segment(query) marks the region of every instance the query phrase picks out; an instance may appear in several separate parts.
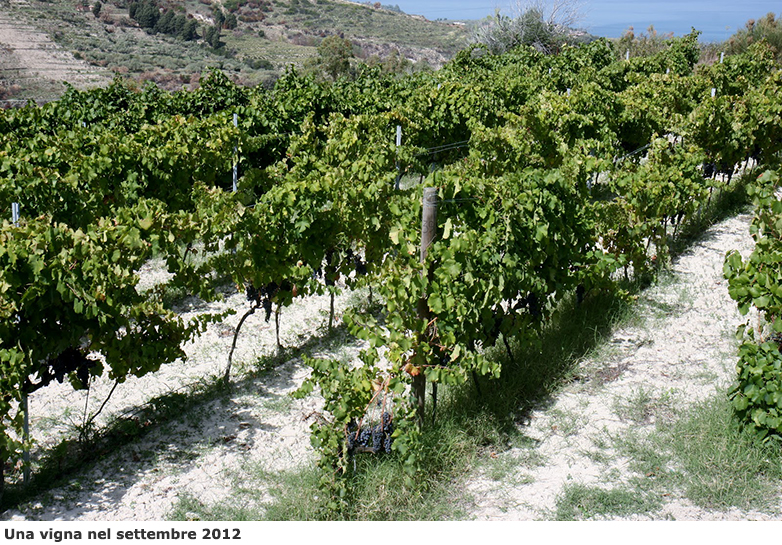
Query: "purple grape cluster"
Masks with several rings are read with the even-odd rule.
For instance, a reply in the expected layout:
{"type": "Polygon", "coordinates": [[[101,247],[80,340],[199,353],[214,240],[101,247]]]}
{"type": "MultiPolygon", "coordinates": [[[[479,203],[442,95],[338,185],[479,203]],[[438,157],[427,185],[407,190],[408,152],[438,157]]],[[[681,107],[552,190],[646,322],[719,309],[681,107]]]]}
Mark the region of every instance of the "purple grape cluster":
{"type": "Polygon", "coordinates": [[[392,416],[388,412],[384,412],[381,417],[381,424],[359,428],[355,421],[351,421],[346,430],[346,443],[348,455],[352,455],[357,448],[361,448],[363,452],[372,452],[376,454],[385,452],[390,453],[392,448],[393,440],[392,436],[394,429],[392,416]]]}

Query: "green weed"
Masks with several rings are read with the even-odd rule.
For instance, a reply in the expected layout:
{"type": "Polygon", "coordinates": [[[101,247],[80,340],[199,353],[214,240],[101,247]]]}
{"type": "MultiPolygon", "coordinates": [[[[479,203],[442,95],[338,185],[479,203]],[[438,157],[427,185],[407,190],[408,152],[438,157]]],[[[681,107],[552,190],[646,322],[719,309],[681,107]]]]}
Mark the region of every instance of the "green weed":
{"type": "Polygon", "coordinates": [[[581,520],[599,517],[626,516],[638,513],[642,514],[657,510],[660,506],[660,501],[652,495],[626,488],[607,489],[579,484],[566,486],[563,493],[557,500],[557,507],[553,518],[560,521],[569,520],[581,520]]]}

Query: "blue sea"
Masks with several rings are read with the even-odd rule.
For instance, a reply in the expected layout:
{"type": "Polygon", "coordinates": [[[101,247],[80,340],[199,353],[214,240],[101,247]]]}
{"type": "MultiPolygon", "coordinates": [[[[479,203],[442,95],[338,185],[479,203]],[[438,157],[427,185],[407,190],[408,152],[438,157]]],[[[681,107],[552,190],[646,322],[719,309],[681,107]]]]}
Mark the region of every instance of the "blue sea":
{"type": "MultiPolygon", "coordinates": [[[[772,11],[782,18],[782,0],[645,0],[635,1],[613,0],[579,0],[583,15],[581,27],[597,36],[618,37],[631,26],[636,34],[647,31],[651,24],[658,33],[672,33],[677,36],[689,33],[692,27],[701,32],[701,42],[723,41],[744,26],[750,18],[758,19],[772,11]]],[[[442,19],[480,19],[494,14],[498,8],[502,14],[513,15],[514,0],[501,0],[494,2],[489,0],[387,0],[382,4],[398,5],[405,13],[423,15],[431,20],[442,19]]]]}

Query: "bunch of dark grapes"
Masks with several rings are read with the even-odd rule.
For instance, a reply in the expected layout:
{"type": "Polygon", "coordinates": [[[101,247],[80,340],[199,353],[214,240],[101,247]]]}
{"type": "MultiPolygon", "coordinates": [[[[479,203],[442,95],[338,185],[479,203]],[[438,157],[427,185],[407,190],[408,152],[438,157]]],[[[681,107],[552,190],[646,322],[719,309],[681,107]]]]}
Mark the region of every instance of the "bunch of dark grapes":
{"type": "Polygon", "coordinates": [[[541,317],[542,311],[540,301],[536,294],[530,291],[526,296],[517,300],[513,307],[515,311],[523,308],[527,308],[532,317],[537,318],[541,317]]]}
{"type": "Polygon", "coordinates": [[[756,144],[754,144],[754,145],[751,152],[750,151],[749,159],[755,160],[756,164],[760,163],[760,158],[762,153],[762,149],[760,145],[756,144]]]}
{"type": "Polygon", "coordinates": [[[495,310],[493,314],[493,322],[491,331],[489,333],[489,339],[497,339],[501,333],[501,329],[503,318],[503,316],[499,313],[503,310],[500,308],[499,310],[495,310]]]}
{"type": "Polygon", "coordinates": [[[372,428],[371,437],[372,435],[372,447],[375,453],[381,453],[384,449],[383,445],[384,439],[384,433],[381,425],[377,425],[372,428]]]}
{"type": "Polygon", "coordinates": [[[62,383],[66,375],[72,371],[76,371],[80,379],[83,375],[88,379],[88,367],[95,363],[88,359],[79,349],[69,347],[54,359],[50,361],[50,376],[49,381],[56,379],[58,383],[62,383]]]}
{"type": "Polygon", "coordinates": [[[535,293],[529,292],[525,298],[520,300],[515,306],[516,309],[526,307],[533,318],[540,318],[542,314],[542,310],[541,308],[540,301],[535,293]]]}
{"type": "Polygon", "coordinates": [[[265,322],[269,322],[271,316],[272,310],[272,302],[270,298],[265,298],[262,303],[263,308],[265,312],[265,322]]]}
{"type": "Polygon", "coordinates": [[[346,428],[346,440],[347,454],[352,455],[358,449],[364,452],[371,452],[377,454],[385,452],[390,453],[392,448],[393,440],[392,436],[394,428],[392,417],[388,412],[384,412],[381,417],[381,423],[371,427],[365,427],[359,428],[354,420],[350,422],[346,428]]]}
{"type": "Polygon", "coordinates": [[[272,311],[272,300],[279,292],[287,287],[289,291],[292,287],[289,282],[283,282],[282,286],[272,281],[262,288],[257,288],[251,283],[246,286],[246,296],[247,300],[262,306],[265,312],[265,320],[267,323],[270,319],[272,311]]]}
{"type": "Polygon", "coordinates": [[[391,416],[388,412],[384,412],[381,417],[381,428],[384,438],[383,445],[385,452],[390,453],[393,442],[392,436],[394,429],[393,421],[391,416]]]}
{"type": "Polygon", "coordinates": [[[255,287],[251,282],[246,285],[246,299],[251,302],[258,303],[261,298],[261,294],[259,289],[255,287]]]}
{"type": "Polygon", "coordinates": [[[366,427],[361,429],[358,435],[358,445],[365,448],[369,448],[369,445],[372,438],[372,430],[366,427]]]}
{"type": "Polygon", "coordinates": [[[676,225],[680,224],[682,220],[684,215],[684,211],[679,211],[678,213],[672,216],[671,217],[671,223],[672,225],[676,225]]]}
{"type": "Polygon", "coordinates": [[[26,388],[27,393],[31,393],[38,389],[48,385],[56,379],[58,383],[62,383],[67,375],[72,372],[76,372],[77,377],[85,386],[89,380],[89,370],[96,362],[90,359],[80,350],[73,347],[69,347],[54,358],[50,359],[47,366],[42,369],[38,372],[39,382],[34,384],[28,381],[26,388]]]}
{"type": "Polygon", "coordinates": [[[722,174],[727,176],[728,180],[727,184],[730,183],[735,172],[735,165],[732,164],[725,161],[721,161],[718,166],[718,172],[722,174]]]}
{"type": "Polygon", "coordinates": [[[353,261],[354,267],[355,272],[357,276],[365,276],[368,272],[367,268],[367,264],[363,261],[359,255],[354,253],[352,249],[346,249],[346,258],[353,261]]]}
{"type": "Polygon", "coordinates": [[[367,264],[359,257],[357,255],[354,260],[354,265],[355,271],[357,276],[364,276],[368,274],[367,264]]]}
{"type": "Polygon", "coordinates": [[[327,287],[331,287],[335,285],[335,282],[338,277],[338,259],[335,259],[336,251],[332,249],[326,252],[325,257],[326,267],[325,265],[324,276],[325,284],[327,287]]]}
{"type": "Polygon", "coordinates": [[[580,305],[583,301],[585,297],[586,292],[585,287],[583,284],[579,284],[576,289],[576,296],[577,304],[579,304],[580,305]]]}
{"type": "MultiPolygon", "coordinates": [[[[451,358],[450,353],[444,350],[436,350],[435,355],[439,365],[443,367],[447,367],[451,362],[451,358]]],[[[384,413],[384,415],[388,415],[388,413],[384,413]]]]}
{"type": "Polygon", "coordinates": [[[356,447],[357,441],[357,434],[358,428],[356,423],[353,419],[347,427],[346,433],[347,449],[348,455],[352,455],[356,447]]]}

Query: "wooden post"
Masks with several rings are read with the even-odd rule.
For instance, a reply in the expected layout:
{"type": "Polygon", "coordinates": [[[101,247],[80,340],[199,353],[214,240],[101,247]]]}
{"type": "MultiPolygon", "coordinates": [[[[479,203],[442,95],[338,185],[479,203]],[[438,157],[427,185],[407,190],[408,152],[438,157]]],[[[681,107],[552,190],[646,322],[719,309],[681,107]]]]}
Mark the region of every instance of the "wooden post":
{"type": "MultiPolygon", "coordinates": [[[[437,228],[437,188],[432,187],[424,188],[423,195],[422,230],[420,257],[420,262],[425,264],[428,249],[434,239],[437,228]]],[[[413,377],[412,387],[414,396],[416,400],[419,421],[423,426],[425,415],[426,379],[422,368],[420,373],[413,377]]],[[[419,317],[425,320],[429,320],[429,315],[427,299],[427,295],[423,294],[418,303],[418,313],[419,317]]]]}

